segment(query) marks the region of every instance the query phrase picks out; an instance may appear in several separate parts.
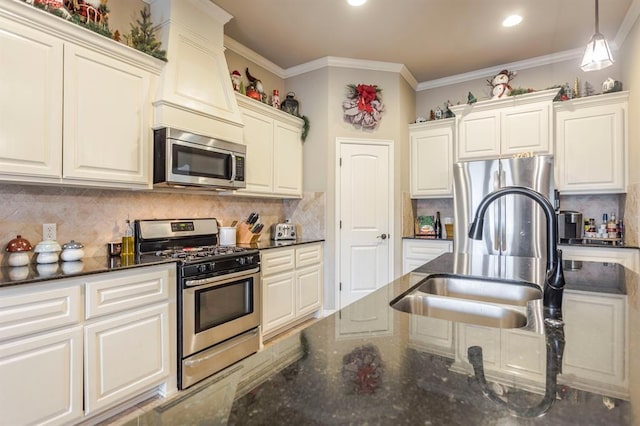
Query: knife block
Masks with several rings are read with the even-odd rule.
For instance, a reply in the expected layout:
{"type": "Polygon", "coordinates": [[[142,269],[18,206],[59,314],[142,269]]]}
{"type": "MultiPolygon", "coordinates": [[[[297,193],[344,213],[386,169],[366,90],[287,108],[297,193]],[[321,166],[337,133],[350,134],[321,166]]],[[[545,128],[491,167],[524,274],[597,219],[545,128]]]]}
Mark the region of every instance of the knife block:
{"type": "Polygon", "coordinates": [[[242,222],[237,224],[237,233],[236,244],[248,244],[255,243],[259,242],[261,236],[261,232],[255,234],[251,232],[251,229],[254,225],[247,224],[246,222],[242,222]]]}

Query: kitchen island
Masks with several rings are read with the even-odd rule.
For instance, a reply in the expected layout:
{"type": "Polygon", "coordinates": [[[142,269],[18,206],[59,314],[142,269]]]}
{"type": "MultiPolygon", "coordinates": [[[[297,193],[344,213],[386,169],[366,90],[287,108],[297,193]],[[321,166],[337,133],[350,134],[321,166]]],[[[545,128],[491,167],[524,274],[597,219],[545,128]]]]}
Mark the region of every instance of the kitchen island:
{"type": "Polygon", "coordinates": [[[452,333],[434,341],[418,332],[416,317],[389,307],[389,301],[406,291],[426,275],[451,272],[540,282],[544,269],[538,259],[485,257],[471,259],[464,255],[444,254],[383,288],[300,331],[280,340],[268,349],[277,351],[279,347],[298,348],[299,356],[292,362],[276,368],[257,385],[243,386],[242,372],[251,357],[171,399],[147,408],[127,425],[216,424],[256,425],[391,424],[550,424],[589,424],[630,425],[639,423],[640,334],[632,324],[638,324],[637,274],[615,264],[584,262],[579,269],[567,270],[564,307],[566,344],[555,404],[541,418],[520,418],[484,396],[466,358],[466,346],[481,346],[485,352],[485,370],[491,389],[509,399],[512,411],[537,405],[544,395],[545,336],[510,330],[479,328],[480,333],[472,334],[473,325],[445,321],[439,324],[452,333]],[[591,324],[575,314],[575,300],[594,301],[593,312],[588,312],[587,319],[597,314],[599,300],[613,298],[622,303],[604,330],[620,337],[608,340],[599,334],[598,324],[591,324]],[[581,358],[587,365],[598,356],[597,372],[579,371],[581,358]],[[523,366],[529,366],[541,363],[542,378],[523,366]],[[610,366],[601,364],[603,354],[616,354],[610,366]],[[615,380],[606,375],[608,371],[616,372],[615,380]],[[517,344],[507,351],[509,342],[517,344]]]}

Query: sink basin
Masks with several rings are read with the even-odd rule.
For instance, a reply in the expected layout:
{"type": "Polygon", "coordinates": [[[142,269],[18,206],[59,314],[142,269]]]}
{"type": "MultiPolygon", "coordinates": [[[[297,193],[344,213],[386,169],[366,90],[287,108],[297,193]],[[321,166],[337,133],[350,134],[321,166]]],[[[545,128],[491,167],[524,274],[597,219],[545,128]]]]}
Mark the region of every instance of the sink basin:
{"type": "Polygon", "coordinates": [[[431,276],[420,282],[416,290],[427,294],[485,302],[524,306],[530,301],[542,298],[542,289],[538,286],[527,282],[503,280],[495,280],[484,278],[437,274],[431,276]]]}
{"type": "Polygon", "coordinates": [[[529,311],[529,302],[542,299],[542,291],[537,285],[525,282],[500,280],[442,274],[430,275],[404,294],[393,300],[390,304],[393,308],[404,312],[457,322],[467,323],[498,328],[521,328],[527,326],[528,320],[533,314],[529,311]]]}

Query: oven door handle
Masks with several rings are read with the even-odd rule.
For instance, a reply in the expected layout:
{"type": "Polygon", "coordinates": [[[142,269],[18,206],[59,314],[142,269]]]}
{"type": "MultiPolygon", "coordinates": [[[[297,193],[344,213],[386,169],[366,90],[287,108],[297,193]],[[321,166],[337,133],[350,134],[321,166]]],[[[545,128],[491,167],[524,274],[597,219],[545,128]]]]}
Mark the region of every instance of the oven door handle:
{"type": "Polygon", "coordinates": [[[244,343],[248,340],[253,339],[257,333],[258,335],[258,329],[253,330],[238,338],[238,340],[233,342],[227,346],[226,345],[220,349],[204,356],[199,357],[195,357],[184,361],[184,365],[188,367],[195,365],[208,360],[212,358],[220,356],[224,352],[230,350],[235,347],[244,343]]]}
{"type": "Polygon", "coordinates": [[[237,163],[236,156],[234,153],[230,153],[232,162],[231,171],[230,182],[233,183],[236,179],[236,171],[237,163]]]}
{"type": "Polygon", "coordinates": [[[205,285],[223,281],[227,281],[231,279],[247,275],[258,273],[260,270],[261,269],[258,267],[251,269],[213,277],[196,280],[185,280],[185,287],[193,287],[205,285]]]}

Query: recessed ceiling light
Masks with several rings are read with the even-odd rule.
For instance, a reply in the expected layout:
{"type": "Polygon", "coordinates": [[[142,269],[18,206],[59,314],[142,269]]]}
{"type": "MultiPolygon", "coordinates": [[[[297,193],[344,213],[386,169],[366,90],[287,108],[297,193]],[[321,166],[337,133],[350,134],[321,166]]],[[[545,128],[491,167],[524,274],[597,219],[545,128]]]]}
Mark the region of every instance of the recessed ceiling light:
{"type": "Polygon", "coordinates": [[[347,0],[349,5],[354,6],[360,6],[364,4],[368,0],[347,0]]]}
{"type": "Polygon", "coordinates": [[[523,20],[522,16],[518,15],[509,15],[502,23],[502,25],[506,27],[511,27],[519,24],[523,20]]]}

